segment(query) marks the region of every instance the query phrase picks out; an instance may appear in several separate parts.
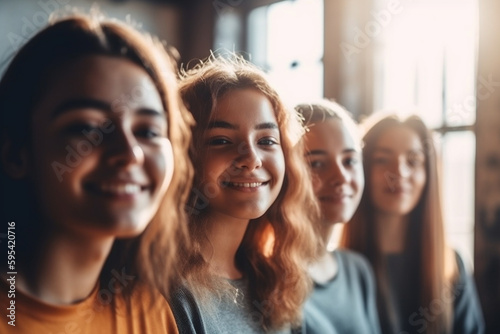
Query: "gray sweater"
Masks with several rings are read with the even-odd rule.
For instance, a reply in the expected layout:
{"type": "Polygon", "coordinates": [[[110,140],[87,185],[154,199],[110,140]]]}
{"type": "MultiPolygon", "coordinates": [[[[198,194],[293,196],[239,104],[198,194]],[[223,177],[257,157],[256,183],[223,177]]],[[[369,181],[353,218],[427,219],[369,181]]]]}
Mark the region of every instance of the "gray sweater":
{"type": "Polygon", "coordinates": [[[429,322],[433,322],[437,315],[441,314],[443,306],[449,303],[453,303],[453,327],[450,333],[457,334],[477,334],[484,333],[484,321],[474,282],[471,276],[467,274],[462,260],[456,252],[456,258],[459,274],[457,279],[452,288],[450,293],[442,293],[439,298],[434,300],[428,305],[421,305],[415,292],[419,285],[418,280],[418,273],[412,263],[402,254],[393,254],[386,257],[387,272],[391,289],[391,302],[394,306],[396,325],[396,330],[391,329],[388,319],[380,318],[385,333],[425,333],[429,322]]]}
{"type": "Polygon", "coordinates": [[[192,334],[196,333],[207,334],[254,334],[259,333],[288,334],[293,333],[291,329],[287,328],[277,331],[264,331],[262,325],[264,308],[259,308],[263,303],[253,303],[257,307],[253,307],[249,297],[247,282],[246,280],[228,280],[234,289],[225,294],[212,293],[204,304],[200,303],[187,288],[183,287],[178,289],[171,295],[170,304],[179,329],[179,334],[192,334]]]}
{"type": "Polygon", "coordinates": [[[380,334],[380,329],[376,305],[376,294],[374,276],[368,261],[359,254],[346,250],[336,250],[331,254],[337,258],[338,266],[338,271],[335,277],[325,284],[315,283],[314,291],[306,303],[304,309],[305,325],[307,334],[332,334],[336,333],[343,334],[380,334]]]}

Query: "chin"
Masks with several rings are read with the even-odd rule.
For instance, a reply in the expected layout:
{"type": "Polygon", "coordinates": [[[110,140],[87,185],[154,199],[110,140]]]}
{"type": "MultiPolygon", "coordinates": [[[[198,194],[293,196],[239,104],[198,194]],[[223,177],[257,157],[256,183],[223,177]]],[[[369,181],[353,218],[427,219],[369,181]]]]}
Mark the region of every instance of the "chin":
{"type": "Polygon", "coordinates": [[[115,226],[114,230],[116,238],[132,238],[136,237],[140,235],[144,232],[148,225],[148,223],[143,223],[139,224],[134,222],[130,222],[123,224],[119,224],[115,226]]]}
{"type": "Polygon", "coordinates": [[[145,229],[130,229],[132,230],[121,231],[115,234],[115,237],[118,239],[130,239],[135,238],[139,236],[143,233],[145,229]]]}
{"type": "Polygon", "coordinates": [[[349,220],[350,219],[346,217],[351,217],[351,216],[344,213],[338,214],[340,213],[336,212],[331,214],[326,214],[324,220],[330,223],[330,224],[341,223],[345,222],[349,220]]]}

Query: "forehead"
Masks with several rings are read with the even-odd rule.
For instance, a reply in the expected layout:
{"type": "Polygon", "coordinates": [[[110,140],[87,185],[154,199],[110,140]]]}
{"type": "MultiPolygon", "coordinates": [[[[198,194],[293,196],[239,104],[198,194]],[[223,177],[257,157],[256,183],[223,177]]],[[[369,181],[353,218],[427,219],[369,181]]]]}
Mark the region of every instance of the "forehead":
{"type": "Polygon", "coordinates": [[[236,89],[230,90],[219,99],[213,115],[213,119],[218,120],[225,120],[232,123],[251,124],[266,122],[272,122],[276,123],[276,116],[270,101],[264,94],[255,89],[246,88],[244,89],[236,89]]]}
{"type": "Polygon", "coordinates": [[[398,126],[389,129],[383,132],[377,141],[374,149],[388,149],[395,152],[403,152],[420,150],[424,149],[422,143],[418,134],[416,131],[406,126],[398,126]]]}
{"type": "Polygon", "coordinates": [[[155,85],[145,70],[128,60],[121,58],[98,55],[91,55],[82,57],[61,66],[54,71],[37,109],[43,111],[49,111],[65,100],[84,97],[96,99],[123,108],[135,109],[139,106],[163,111],[163,104],[155,85]]]}
{"type": "Polygon", "coordinates": [[[359,138],[355,138],[353,133],[348,128],[341,120],[334,118],[330,118],[324,121],[312,124],[309,128],[309,130],[305,135],[305,139],[308,149],[319,149],[331,151],[342,151],[346,149],[359,149],[360,145],[359,138]]]}

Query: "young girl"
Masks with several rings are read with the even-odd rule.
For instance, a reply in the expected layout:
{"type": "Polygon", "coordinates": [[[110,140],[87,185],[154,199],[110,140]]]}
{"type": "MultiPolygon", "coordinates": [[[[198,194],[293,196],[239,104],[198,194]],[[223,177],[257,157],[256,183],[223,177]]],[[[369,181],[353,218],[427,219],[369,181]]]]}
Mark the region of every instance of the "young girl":
{"type": "Polygon", "coordinates": [[[376,291],[374,277],[367,260],[354,252],[343,250],[327,251],[326,247],[336,224],[348,222],[358,206],[364,186],[364,180],[360,139],[357,127],[344,108],[334,102],[325,100],[310,104],[301,104],[296,107],[297,112],[304,118],[308,131],[304,137],[305,145],[305,157],[312,171],[315,195],[320,204],[322,216],[317,223],[320,233],[319,238],[324,247],[321,258],[310,266],[310,274],[314,282],[314,290],[304,307],[305,316],[306,333],[326,334],[331,333],[380,333],[376,303],[376,291]]]}
{"type": "Polygon", "coordinates": [[[307,167],[300,157],[300,149],[297,145],[301,128],[295,114],[286,110],[277,94],[271,87],[261,71],[237,56],[226,59],[215,56],[185,73],[180,86],[181,94],[196,123],[193,133],[192,161],[195,167],[195,178],[190,205],[191,211],[189,228],[195,246],[185,250],[187,259],[184,271],[187,286],[194,297],[195,307],[178,298],[174,301],[173,311],[179,318],[188,319],[187,325],[209,333],[290,333],[290,329],[300,321],[301,305],[306,297],[310,286],[305,270],[307,261],[315,251],[314,232],[311,227],[311,218],[316,211],[312,189],[308,177],[307,167]],[[194,310],[195,315],[185,315],[194,310]]]}
{"type": "Polygon", "coordinates": [[[186,242],[184,203],[189,192],[192,169],[188,157],[190,115],[181,107],[172,60],[160,43],[124,24],[85,16],[73,16],[55,22],[32,38],[15,56],[0,83],[2,187],[2,221],[7,222],[14,239],[8,244],[12,257],[8,267],[2,262],[0,299],[2,307],[1,333],[146,333],[159,332],[178,333],[169,305],[158,291],[167,292],[175,276],[177,244],[186,242]]]}
{"type": "Polygon", "coordinates": [[[358,251],[367,256],[374,268],[377,277],[379,314],[383,333],[482,333],[484,329],[481,312],[473,281],[466,273],[463,263],[458,254],[446,247],[438,186],[436,158],[432,137],[422,120],[415,115],[403,121],[395,116],[387,116],[379,120],[375,117],[375,121],[369,119],[364,141],[363,157],[366,185],[360,205],[352,220],[346,227],[342,242],[345,247],[358,251]]]}

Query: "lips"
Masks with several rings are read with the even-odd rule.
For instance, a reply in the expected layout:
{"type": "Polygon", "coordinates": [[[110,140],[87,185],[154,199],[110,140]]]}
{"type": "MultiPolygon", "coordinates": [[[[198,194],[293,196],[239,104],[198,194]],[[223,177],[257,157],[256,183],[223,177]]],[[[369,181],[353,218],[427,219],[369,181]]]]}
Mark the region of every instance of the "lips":
{"type": "Polygon", "coordinates": [[[390,187],[385,189],[385,192],[390,194],[394,194],[398,195],[401,194],[409,193],[410,190],[409,189],[397,186],[398,187],[390,187]]]}
{"type": "Polygon", "coordinates": [[[256,181],[250,182],[229,182],[225,181],[227,182],[221,182],[224,187],[236,188],[245,189],[254,189],[260,187],[269,183],[269,181],[264,181],[254,182],[256,181]]]}
{"type": "Polygon", "coordinates": [[[101,183],[90,183],[86,184],[85,188],[91,192],[107,196],[132,196],[138,194],[147,189],[147,186],[143,185],[133,182],[105,182],[101,183]]]}
{"type": "Polygon", "coordinates": [[[334,195],[322,195],[318,196],[318,198],[320,201],[333,202],[339,202],[345,199],[351,198],[354,195],[348,194],[336,194],[334,195]]]}

